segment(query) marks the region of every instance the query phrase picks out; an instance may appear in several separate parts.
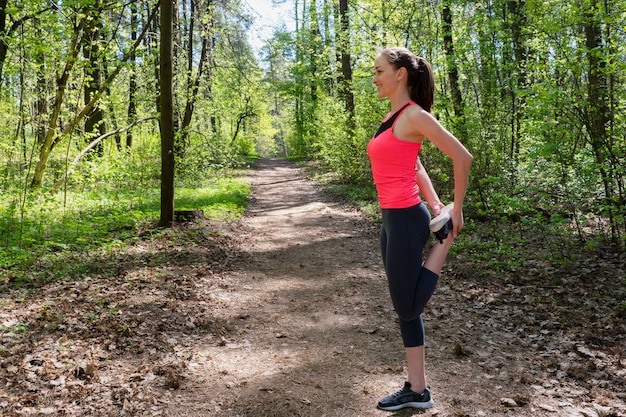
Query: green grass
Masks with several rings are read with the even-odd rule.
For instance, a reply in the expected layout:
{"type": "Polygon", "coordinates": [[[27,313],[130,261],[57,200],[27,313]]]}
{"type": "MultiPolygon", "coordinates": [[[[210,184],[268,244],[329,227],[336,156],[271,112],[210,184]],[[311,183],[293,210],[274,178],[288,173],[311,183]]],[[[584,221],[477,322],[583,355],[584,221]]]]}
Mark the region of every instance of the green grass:
{"type": "MultiPolygon", "coordinates": [[[[8,276],[12,283],[27,284],[33,280],[77,276],[87,271],[88,265],[71,260],[124,247],[139,239],[140,232],[154,230],[160,214],[160,190],[156,188],[119,188],[115,189],[103,187],[52,195],[38,191],[29,192],[24,201],[16,197],[12,200],[3,198],[0,207],[0,275],[8,276]],[[44,271],[42,265],[54,265],[54,272],[44,271]],[[40,266],[32,268],[36,262],[40,266]],[[63,264],[62,259],[68,260],[63,264]]],[[[243,215],[250,190],[250,185],[233,176],[225,177],[221,174],[197,184],[187,184],[175,190],[175,209],[202,210],[206,217],[233,221],[243,215]]]]}
{"type": "Polygon", "coordinates": [[[175,193],[175,208],[183,210],[203,210],[207,217],[229,220],[239,218],[245,209],[250,190],[250,186],[242,181],[226,178],[219,178],[212,180],[209,184],[195,188],[178,188],[175,193]]]}

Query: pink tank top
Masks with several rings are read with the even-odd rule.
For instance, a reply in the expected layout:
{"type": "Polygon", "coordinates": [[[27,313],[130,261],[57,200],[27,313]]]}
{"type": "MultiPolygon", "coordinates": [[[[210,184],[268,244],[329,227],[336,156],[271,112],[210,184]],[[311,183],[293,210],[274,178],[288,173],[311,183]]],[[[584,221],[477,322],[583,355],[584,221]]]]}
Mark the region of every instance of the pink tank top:
{"type": "Polygon", "coordinates": [[[389,118],[384,120],[375,136],[370,141],[367,148],[368,155],[370,159],[373,177],[377,190],[380,207],[384,209],[393,208],[407,208],[420,203],[419,188],[416,181],[416,164],[418,155],[421,148],[421,143],[417,143],[399,140],[393,133],[393,128],[397,119],[407,108],[415,103],[409,102],[389,118]]]}

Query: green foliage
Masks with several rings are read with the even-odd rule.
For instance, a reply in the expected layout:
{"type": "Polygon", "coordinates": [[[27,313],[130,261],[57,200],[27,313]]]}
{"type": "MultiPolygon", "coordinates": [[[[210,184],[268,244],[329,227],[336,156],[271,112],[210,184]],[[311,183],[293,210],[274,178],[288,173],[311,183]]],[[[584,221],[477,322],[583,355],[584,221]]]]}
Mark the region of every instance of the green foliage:
{"type": "Polygon", "coordinates": [[[243,139],[239,140],[235,146],[230,146],[226,140],[216,135],[201,134],[195,131],[190,133],[185,154],[182,158],[177,159],[177,176],[180,176],[184,180],[188,178],[200,178],[208,171],[218,171],[224,169],[231,169],[240,167],[245,165],[250,154],[255,153],[249,140],[243,139]]]}
{"type": "Polygon", "coordinates": [[[125,193],[118,192],[113,196],[103,191],[92,190],[79,193],[68,193],[65,204],[63,195],[52,195],[32,192],[27,196],[24,208],[18,211],[0,207],[3,240],[0,255],[0,269],[22,268],[43,257],[50,256],[66,251],[80,252],[94,250],[98,248],[111,248],[132,238],[141,226],[145,227],[158,211],[158,190],[143,190],[139,188],[125,193]]]}
{"type": "MultiPolygon", "coordinates": [[[[24,184],[16,183],[11,185],[9,190],[23,197],[9,201],[3,199],[0,208],[0,269],[10,282],[26,285],[34,280],[55,277],[74,276],[87,268],[87,264],[67,262],[51,269],[39,268],[37,273],[29,269],[34,264],[44,265],[55,260],[87,253],[105,253],[133,243],[143,231],[152,229],[159,215],[159,200],[160,192],[158,182],[158,158],[146,159],[148,155],[119,155],[108,158],[100,158],[97,163],[89,161],[80,172],[73,175],[71,185],[66,192],[51,194],[40,189],[36,190],[20,191],[24,184]]],[[[187,178],[176,190],[175,206],[180,209],[203,210],[207,217],[231,220],[239,218],[245,209],[250,189],[248,184],[236,178],[234,171],[215,171],[205,170],[202,174],[187,178]]]]}
{"type": "Polygon", "coordinates": [[[305,139],[315,151],[316,156],[326,167],[329,171],[334,172],[344,181],[351,182],[360,182],[369,177],[369,171],[364,169],[364,156],[362,150],[363,144],[358,141],[356,137],[347,130],[345,118],[346,114],[342,103],[334,97],[324,97],[320,102],[319,108],[316,112],[316,125],[309,127],[319,134],[305,139]],[[336,123],[326,124],[327,120],[332,120],[336,123]]]}
{"type": "MultiPolygon", "coordinates": [[[[245,167],[250,155],[290,157],[317,161],[316,167],[327,172],[341,193],[367,199],[372,188],[366,146],[388,108],[388,101],[379,99],[372,85],[372,63],[380,47],[404,45],[431,61],[437,79],[434,115],[466,145],[474,156],[467,214],[494,221],[505,218],[518,222],[544,219],[590,247],[609,240],[620,250],[626,241],[626,118],[621,110],[626,102],[624,12],[625,0],[613,2],[512,1],[451,1],[453,52],[443,44],[442,2],[399,0],[392,5],[376,0],[350,1],[345,50],[340,47],[339,11],[332,2],[297,2],[297,32],[277,30],[264,49],[262,62],[258,62],[246,40],[249,19],[240,2],[228,0],[195,10],[193,32],[189,32],[192,9],[181,10],[176,29],[175,110],[178,125],[189,122],[177,135],[176,174],[179,183],[199,193],[188,202],[208,209],[223,204],[207,190],[201,179],[218,172],[245,167]],[[349,55],[352,77],[345,92],[340,53],[349,55]],[[354,115],[349,112],[347,91],[354,97],[354,115]],[[205,58],[201,60],[202,41],[210,40],[205,58]],[[456,85],[451,85],[452,68],[458,71],[456,85]],[[454,100],[455,89],[462,95],[459,107],[454,100]],[[187,109],[194,110],[189,121],[184,118],[187,109]]],[[[123,134],[103,140],[100,153],[92,152],[78,163],[56,195],[46,193],[95,134],[85,134],[82,121],[71,133],[54,141],[41,191],[25,191],[40,157],[42,127],[64,130],[85,105],[84,86],[93,79],[90,70],[97,62],[71,46],[85,34],[81,19],[102,25],[98,50],[102,73],[111,73],[132,44],[128,2],[112,1],[104,11],[96,1],[69,1],[49,6],[31,0],[7,5],[7,31],[1,39],[9,47],[0,83],[0,176],[2,247],[11,248],[16,264],[40,253],[57,253],[73,248],[91,220],[111,230],[110,241],[123,240],[158,211],[143,198],[154,201],[160,175],[159,124],[148,121],[123,134]],[[58,90],[65,66],[70,67],[65,91],[58,90]],[[106,217],[120,217],[119,231],[106,217]],[[36,243],[35,255],[22,248],[36,243]],[[125,146],[126,135],[132,135],[132,146],[125,146]]],[[[133,60],[122,68],[114,82],[104,90],[100,102],[106,132],[157,114],[158,27],[150,27],[133,60]],[[136,112],[129,116],[131,97],[136,112]]],[[[426,140],[420,155],[443,201],[453,199],[452,161],[426,140]]],[[[139,4],[138,32],[146,28],[145,13],[153,5],[139,4]]],[[[217,209],[216,216],[238,215],[239,203],[217,209]]]]}
{"type": "MultiPolygon", "coordinates": [[[[349,53],[352,59],[352,91],[355,99],[355,126],[351,126],[341,90],[341,64],[332,58],[339,50],[337,33],[317,29],[328,27],[325,14],[303,7],[299,10],[300,30],[293,35],[295,50],[289,70],[292,78],[280,81],[282,96],[290,106],[293,127],[288,144],[290,153],[308,159],[322,161],[320,168],[332,172],[336,178],[349,183],[368,181],[367,142],[388,110],[386,101],[378,99],[371,85],[371,66],[378,49],[388,45],[405,46],[429,60],[434,68],[437,89],[433,114],[467,146],[474,156],[468,200],[468,214],[494,219],[553,218],[548,212],[558,212],[555,226],[568,222],[575,240],[587,242],[589,229],[621,251],[626,233],[625,210],[626,120],[620,111],[626,100],[626,85],[621,75],[626,68],[624,61],[626,15],[616,12],[625,8],[624,0],[612,3],[537,1],[512,2],[497,0],[493,2],[449,2],[452,18],[451,32],[454,50],[446,49],[442,38],[441,2],[398,2],[392,7],[383,2],[367,1],[351,4],[349,53]],[[454,106],[454,89],[462,96],[460,106],[454,106]],[[453,69],[457,71],[455,85],[451,85],[453,69]]],[[[452,161],[426,141],[420,156],[441,198],[449,202],[453,197],[452,161]]]]}

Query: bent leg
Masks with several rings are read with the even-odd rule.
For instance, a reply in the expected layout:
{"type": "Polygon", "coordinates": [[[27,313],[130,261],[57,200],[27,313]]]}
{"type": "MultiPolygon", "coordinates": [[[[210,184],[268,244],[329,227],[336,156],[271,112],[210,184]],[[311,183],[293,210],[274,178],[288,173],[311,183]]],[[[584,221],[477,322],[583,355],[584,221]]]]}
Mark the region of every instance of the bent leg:
{"type": "Polygon", "coordinates": [[[435,291],[439,276],[426,268],[422,268],[419,275],[417,284],[411,297],[412,301],[410,308],[402,311],[398,312],[402,337],[403,341],[405,347],[413,347],[425,345],[424,330],[421,315],[426,305],[435,291]]]}
{"type": "Polygon", "coordinates": [[[445,239],[442,244],[436,244],[431,250],[426,260],[423,265],[423,267],[429,270],[438,275],[440,275],[447,256],[454,239],[450,233],[447,239],[445,239]]]}
{"type": "MultiPolygon", "coordinates": [[[[440,274],[453,240],[451,235],[440,244],[435,245],[431,250],[425,262],[421,265],[421,250],[426,241],[421,241],[422,248],[413,247],[417,239],[404,240],[399,249],[395,244],[409,237],[405,229],[400,238],[394,233],[388,234],[384,227],[381,240],[383,260],[387,274],[393,302],[400,319],[400,327],[405,348],[408,370],[408,381],[415,392],[423,392],[427,385],[425,369],[425,344],[424,329],[421,314],[434,291],[440,274]],[[401,266],[397,270],[398,262],[401,266]],[[414,255],[419,254],[419,259],[414,255]]],[[[391,228],[390,232],[396,232],[397,228],[391,228]]]]}
{"type": "MultiPolygon", "coordinates": [[[[401,328],[405,349],[408,372],[407,379],[414,391],[419,393],[426,389],[427,385],[425,365],[425,345],[423,324],[421,316],[410,322],[406,322],[400,321],[401,328]]],[[[451,235],[441,244],[437,244],[431,251],[426,261],[423,266],[421,275],[425,275],[424,281],[421,285],[423,293],[418,293],[415,304],[423,309],[433,292],[428,295],[431,286],[433,291],[453,240],[451,235]],[[432,283],[434,280],[434,287],[432,283]]]]}

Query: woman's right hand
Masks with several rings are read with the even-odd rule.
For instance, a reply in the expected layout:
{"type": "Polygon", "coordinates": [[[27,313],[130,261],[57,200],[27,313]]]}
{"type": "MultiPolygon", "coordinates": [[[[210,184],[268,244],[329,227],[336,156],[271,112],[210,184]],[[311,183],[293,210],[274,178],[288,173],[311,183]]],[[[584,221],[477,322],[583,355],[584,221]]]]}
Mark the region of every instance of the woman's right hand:
{"type": "Polygon", "coordinates": [[[437,200],[432,202],[428,202],[429,207],[432,209],[433,213],[433,218],[438,216],[441,212],[441,211],[445,206],[441,201],[437,200]]]}

